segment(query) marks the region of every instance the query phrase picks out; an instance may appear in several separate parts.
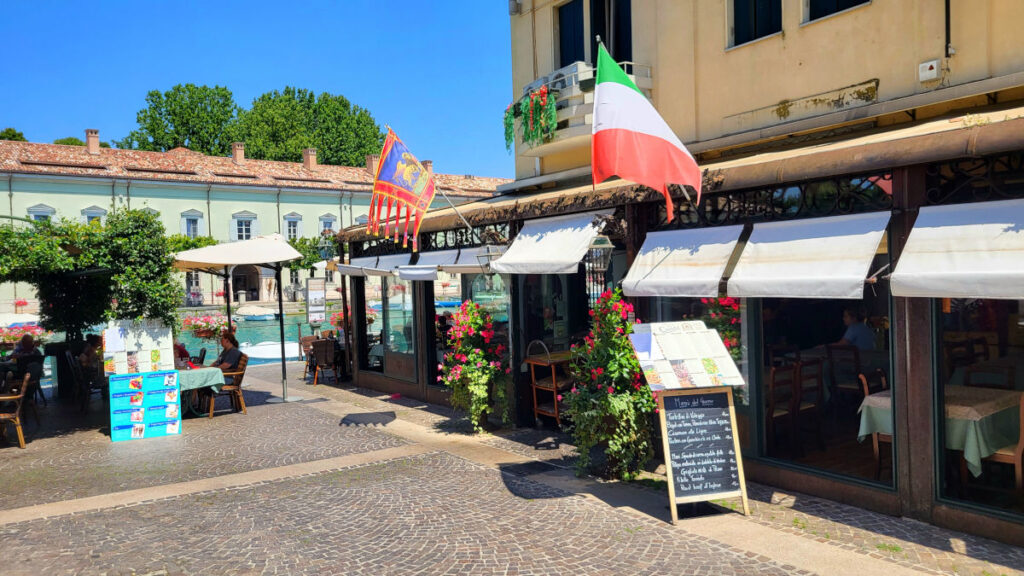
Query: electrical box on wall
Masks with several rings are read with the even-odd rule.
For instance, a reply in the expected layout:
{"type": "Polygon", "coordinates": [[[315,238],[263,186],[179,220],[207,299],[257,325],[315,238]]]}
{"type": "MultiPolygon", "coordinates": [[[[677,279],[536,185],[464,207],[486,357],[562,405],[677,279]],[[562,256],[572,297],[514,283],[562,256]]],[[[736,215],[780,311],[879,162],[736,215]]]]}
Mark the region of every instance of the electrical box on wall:
{"type": "Polygon", "coordinates": [[[936,80],[939,78],[940,62],[937,58],[932,60],[926,61],[919,64],[918,74],[920,82],[926,82],[936,80]]]}

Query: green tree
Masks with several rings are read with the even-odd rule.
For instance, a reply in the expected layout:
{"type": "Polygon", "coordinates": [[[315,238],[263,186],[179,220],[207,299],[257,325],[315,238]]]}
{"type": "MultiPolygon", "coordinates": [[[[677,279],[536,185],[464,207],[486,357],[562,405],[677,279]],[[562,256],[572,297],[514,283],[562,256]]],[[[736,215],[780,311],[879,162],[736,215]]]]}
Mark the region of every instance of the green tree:
{"type": "Polygon", "coordinates": [[[304,238],[296,238],[288,241],[290,245],[298,251],[303,256],[300,260],[289,262],[288,267],[293,270],[313,270],[314,264],[323,260],[320,254],[318,246],[319,238],[304,238]]]}
{"type": "Polygon", "coordinates": [[[27,141],[22,132],[18,131],[11,127],[7,127],[0,131],[0,140],[19,141],[23,142],[27,141]]]}
{"type": "Polygon", "coordinates": [[[199,236],[192,238],[182,234],[175,234],[167,237],[169,252],[173,254],[179,252],[208,246],[217,244],[216,240],[208,236],[199,236]]]}
{"type": "MultiPolygon", "coordinates": [[[[60,138],[53,141],[53,144],[63,145],[78,146],[84,146],[87,144],[79,138],[72,136],[68,136],[70,137],[60,138]]],[[[100,142],[100,148],[109,148],[111,147],[110,143],[106,142],[100,142]]]]}
{"type": "Polygon", "coordinates": [[[306,89],[287,87],[282,91],[271,91],[260,96],[253,101],[251,109],[241,111],[229,130],[230,140],[246,142],[246,154],[253,158],[284,161],[300,161],[303,148],[315,147],[319,163],[335,165],[360,166],[364,164],[366,154],[378,153],[383,143],[384,134],[368,110],[351,104],[344,96],[323,93],[318,96],[306,89]]]}
{"type": "Polygon", "coordinates": [[[165,151],[178,147],[185,147],[204,154],[222,156],[229,154],[231,139],[226,137],[225,130],[234,119],[238,111],[231,91],[224,87],[188,84],[180,84],[163,93],[157,90],[150,91],[146,97],[147,106],[137,113],[138,129],[132,131],[123,139],[114,143],[120,148],[156,151],[165,151]]]}

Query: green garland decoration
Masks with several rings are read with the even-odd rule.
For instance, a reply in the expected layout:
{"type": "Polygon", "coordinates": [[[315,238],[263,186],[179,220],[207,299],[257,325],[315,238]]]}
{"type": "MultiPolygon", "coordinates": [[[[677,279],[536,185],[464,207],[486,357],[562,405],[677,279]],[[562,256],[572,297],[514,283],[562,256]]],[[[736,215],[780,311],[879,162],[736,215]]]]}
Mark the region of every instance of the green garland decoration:
{"type": "Polygon", "coordinates": [[[535,146],[549,141],[553,138],[557,125],[557,110],[556,105],[557,93],[548,90],[547,86],[543,86],[538,90],[532,92],[518,102],[511,105],[506,109],[504,117],[506,149],[511,152],[515,137],[515,131],[514,120],[517,115],[520,119],[520,128],[523,143],[529,146],[535,146]]]}
{"type": "Polygon", "coordinates": [[[504,115],[504,132],[506,151],[511,154],[515,139],[514,108],[516,103],[511,103],[506,107],[504,115]]]}

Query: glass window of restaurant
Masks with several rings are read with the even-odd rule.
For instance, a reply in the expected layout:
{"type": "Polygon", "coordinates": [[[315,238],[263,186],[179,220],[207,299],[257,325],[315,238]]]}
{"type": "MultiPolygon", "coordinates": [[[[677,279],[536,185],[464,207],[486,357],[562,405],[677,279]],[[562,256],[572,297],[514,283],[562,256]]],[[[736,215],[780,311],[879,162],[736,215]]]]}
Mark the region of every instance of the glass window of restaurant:
{"type": "Polygon", "coordinates": [[[363,281],[363,298],[366,307],[365,314],[366,324],[361,353],[363,369],[382,372],[389,376],[415,381],[415,326],[413,308],[413,286],[411,282],[394,277],[368,276],[363,281]]]}
{"type": "Polygon", "coordinates": [[[937,394],[939,425],[940,497],[987,507],[1016,514],[1024,514],[1024,481],[1019,464],[1024,443],[1021,427],[1024,381],[1024,308],[1020,301],[987,299],[942,299],[936,301],[937,342],[935,349],[936,374],[940,394],[937,394]]]}
{"type": "MultiPolygon", "coordinates": [[[[448,335],[455,323],[454,316],[458,311],[463,299],[463,274],[452,274],[442,271],[438,271],[436,280],[432,282],[433,290],[433,316],[431,320],[434,327],[434,355],[429,365],[435,365],[443,360],[444,354],[452,349],[453,341],[448,335]]],[[[435,376],[426,382],[430,385],[439,385],[435,376]]]]}

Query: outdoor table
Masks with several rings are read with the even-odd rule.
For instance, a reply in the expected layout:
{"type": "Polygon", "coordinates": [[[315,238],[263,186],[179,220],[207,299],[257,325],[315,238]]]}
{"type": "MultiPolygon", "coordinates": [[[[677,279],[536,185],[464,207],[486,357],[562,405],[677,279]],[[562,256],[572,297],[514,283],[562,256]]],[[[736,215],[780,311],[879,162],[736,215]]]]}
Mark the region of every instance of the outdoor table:
{"type": "MultiPolygon", "coordinates": [[[[946,448],[963,452],[968,469],[976,477],[982,474],[981,460],[999,449],[1015,443],[1020,425],[1018,408],[1021,392],[978,387],[946,386],[945,391],[945,436],[946,448]]],[[[893,434],[890,389],[867,396],[859,408],[861,419],[858,439],[862,441],[873,433],[893,434]]]]}
{"type": "Polygon", "coordinates": [[[190,393],[190,398],[198,389],[208,388],[212,389],[214,393],[219,393],[220,389],[224,384],[224,375],[220,368],[204,368],[179,370],[179,390],[182,396],[182,407],[187,409],[194,415],[201,415],[194,409],[192,401],[186,401],[185,394],[190,393]]]}

